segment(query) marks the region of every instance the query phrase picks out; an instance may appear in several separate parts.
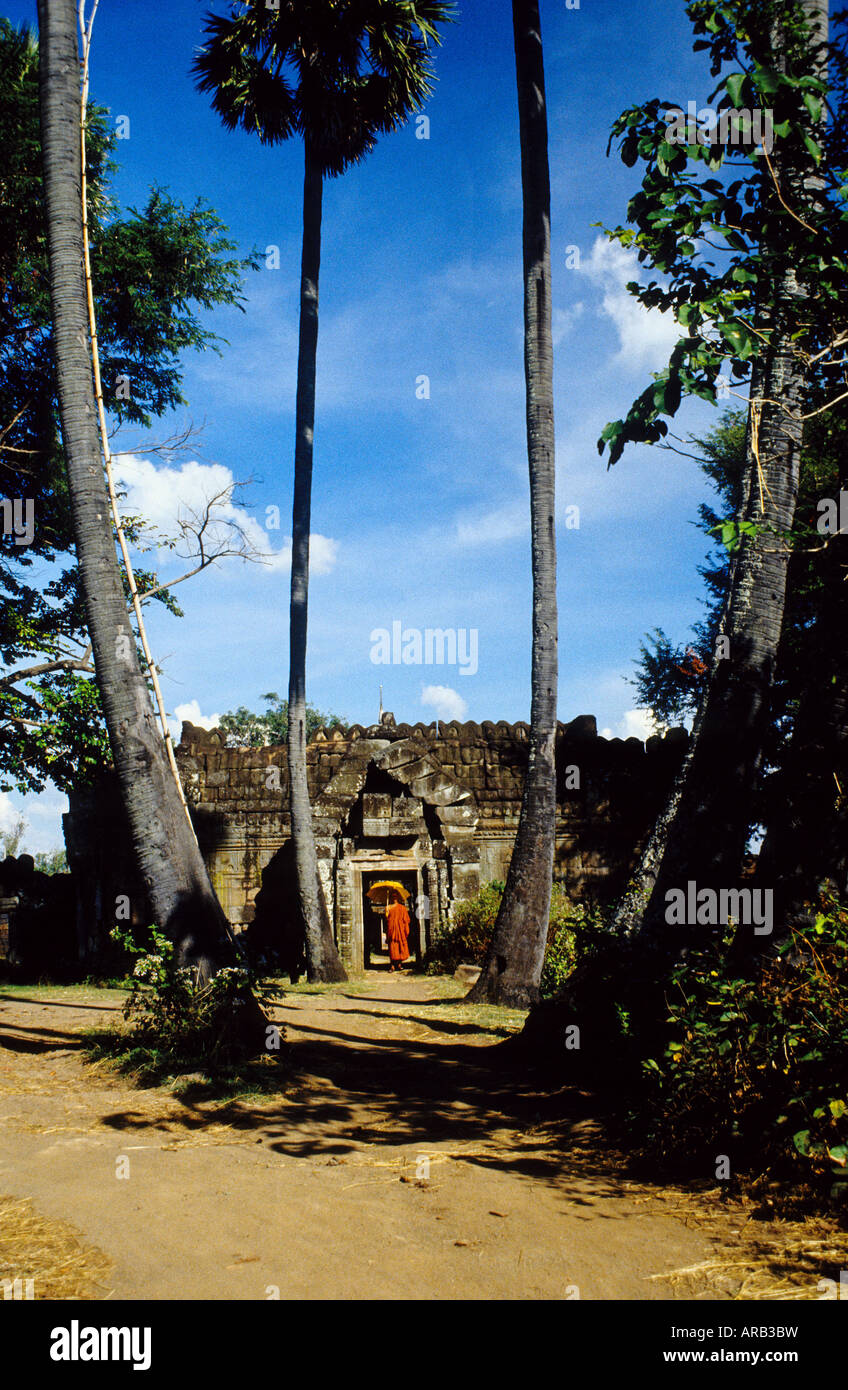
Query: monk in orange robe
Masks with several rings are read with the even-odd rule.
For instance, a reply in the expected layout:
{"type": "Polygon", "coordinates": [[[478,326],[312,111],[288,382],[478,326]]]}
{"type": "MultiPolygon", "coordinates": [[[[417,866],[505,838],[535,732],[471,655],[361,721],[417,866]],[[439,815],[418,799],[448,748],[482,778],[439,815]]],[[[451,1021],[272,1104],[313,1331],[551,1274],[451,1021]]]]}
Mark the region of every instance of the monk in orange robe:
{"type": "Polygon", "coordinates": [[[389,946],[390,962],[390,972],[402,971],[402,962],[409,959],[408,941],[410,926],[410,916],[396,894],[394,899],[388,908],[386,916],[386,933],[389,946]]]}

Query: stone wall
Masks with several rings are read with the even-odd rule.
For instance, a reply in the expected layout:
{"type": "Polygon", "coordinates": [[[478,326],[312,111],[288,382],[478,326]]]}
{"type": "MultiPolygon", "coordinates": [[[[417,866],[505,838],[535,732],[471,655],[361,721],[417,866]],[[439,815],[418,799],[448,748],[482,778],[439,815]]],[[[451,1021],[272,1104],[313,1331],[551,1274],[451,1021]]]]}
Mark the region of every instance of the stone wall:
{"type": "Polygon", "coordinates": [[[70,874],[48,875],[36,869],[32,856],[24,854],[18,857],[7,857],[0,864],[0,962],[33,973],[48,971],[60,974],[72,965],[81,954],[75,931],[74,889],[70,874]]]}
{"type": "MultiPolygon", "coordinates": [[[[454,902],[472,895],[482,882],[506,877],[518,823],[528,751],[528,725],[503,722],[354,726],[347,733],[320,731],[307,748],[308,771],[322,879],[343,955],[353,961],[361,948],[357,880],[351,873],[375,863],[396,864],[416,873],[428,916],[426,936],[445,927],[454,902]]],[[[598,736],[594,717],[582,716],[557,730],[558,805],[555,874],[574,896],[606,900],[621,890],[683,758],[688,736],[684,730],[672,730],[663,738],[606,741],[598,736]]],[[[243,928],[253,920],[264,873],[290,837],[286,748],[226,749],[222,734],[185,724],[177,757],[199,838],[214,883],[232,923],[243,928]]]]}
{"type": "MultiPolygon", "coordinates": [[[[367,961],[375,926],[366,888],[379,875],[402,879],[411,895],[414,943],[419,956],[450,921],[454,903],[474,894],[482,882],[506,877],[518,824],[528,751],[528,725],[484,722],[395,725],[389,715],[381,725],[319,732],[308,745],[307,762],[320,874],[341,954],[355,968],[367,961]]],[[[214,886],[232,924],[276,943],[288,934],[294,952],[300,937],[293,919],[294,888],[286,748],[228,749],[222,734],[185,724],[176,757],[200,844],[214,886]]],[[[582,716],[558,727],[555,876],[575,898],[610,899],[621,891],[681,763],[689,737],[683,729],[643,742],[600,739],[593,716],[582,716]]],[[[96,791],[73,795],[65,829],[69,862],[76,881],[81,949],[89,948],[113,926],[116,895],[129,895],[135,922],[149,915],[132,861],[126,824],[113,782],[106,778],[96,791]]]]}

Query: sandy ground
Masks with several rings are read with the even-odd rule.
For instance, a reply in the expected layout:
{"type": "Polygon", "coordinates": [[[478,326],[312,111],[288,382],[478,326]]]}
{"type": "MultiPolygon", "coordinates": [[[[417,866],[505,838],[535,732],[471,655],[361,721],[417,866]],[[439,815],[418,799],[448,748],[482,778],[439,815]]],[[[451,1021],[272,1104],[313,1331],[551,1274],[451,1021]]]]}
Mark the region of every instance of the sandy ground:
{"type": "Polygon", "coordinates": [[[512,1299],[644,1300],[733,1296],[696,1277],[683,1286],[662,1276],[706,1260],[719,1240],[737,1235],[740,1217],[703,1197],[631,1183],[621,1164],[605,1151],[591,1096],[528,1093],[526,1078],[492,1064],[495,1036],[451,1018],[448,1008],[426,1024],[409,1011],[436,996],[432,981],[373,973],[353,991],[288,995],[276,1012],[286,1025],[291,1051],[281,1071],[281,1094],[222,1104],[163,1089],[141,1089],[82,1058],[77,1031],[119,1016],[120,995],[92,990],[26,1002],[0,992],[0,1193],[30,1200],[41,1218],[72,1224],[82,1241],[113,1262],[95,1297],[143,1299],[512,1299]]]}

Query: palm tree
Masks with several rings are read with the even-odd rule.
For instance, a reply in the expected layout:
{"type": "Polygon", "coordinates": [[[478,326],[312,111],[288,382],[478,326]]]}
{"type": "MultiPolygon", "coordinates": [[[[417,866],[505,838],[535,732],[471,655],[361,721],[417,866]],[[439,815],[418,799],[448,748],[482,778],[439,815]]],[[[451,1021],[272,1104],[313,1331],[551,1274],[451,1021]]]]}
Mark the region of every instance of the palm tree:
{"type": "Polygon", "coordinates": [[[518,830],[505,888],[491,943],[481,974],[468,997],[476,1002],[492,1002],[525,1008],[537,1001],[547,935],[555,842],[556,793],[555,748],[557,721],[557,627],[555,501],[555,448],[553,406],[553,349],[551,325],[550,193],[543,55],[538,0],[512,0],[520,133],[523,201],[524,349],[532,543],[533,606],[532,681],[529,757],[518,830]]]}
{"type": "Polygon", "coordinates": [[[337,952],[319,880],[306,766],[306,660],[310,527],[318,320],[318,301],[323,179],[338,176],[372,149],[378,134],[398,128],[433,90],[428,44],[440,41],[437,26],[450,18],[451,6],[439,0],[361,0],[354,4],[333,0],[281,0],[278,9],[256,0],[229,17],[206,16],[207,42],[193,64],[199,88],[212,94],[212,103],[227,128],[254,131],[263,144],[272,145],[299,134],[304,140],[305,163],[292,536],[288,753],[292,831],[310,980],[344,980],[346,976],[337,952]]]}
{"type": "MultiPolygon", "coordinates": [[[[209,980],[223,965],[238,963],[238,953],[229,925],[213,891],[194,835],[174,782],[138,660],[117,560],[97,425],[83,263],[80,138],[80,76],[76,0],[39,0],[40,90],[45,203],[58,392],[72,516],[84,606],[113,757],[139,866],[157,925],[174,940],[181,963],[196,967],[202,980],[209,980]]],[[[266,1020],[253,1000],[248,1011],[251,1027],[266,1020]]]]}

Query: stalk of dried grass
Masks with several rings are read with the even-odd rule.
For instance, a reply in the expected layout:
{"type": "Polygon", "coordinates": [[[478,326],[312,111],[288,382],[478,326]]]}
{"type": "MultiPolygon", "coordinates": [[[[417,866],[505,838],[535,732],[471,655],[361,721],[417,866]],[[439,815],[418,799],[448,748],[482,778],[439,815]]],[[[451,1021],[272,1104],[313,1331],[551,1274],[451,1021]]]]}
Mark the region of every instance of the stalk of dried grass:
{"type": "Polygon", "coordinates": [[[64,1221],[47,1218],[35,1209],[31,1200],[0,1195],[0,1280],[33,1279],[33,1296],[38,1300],[99,1300],[108,1296],[113,1263],[103,1252],[87,1244],[76,1229],[64,1221]]]}

